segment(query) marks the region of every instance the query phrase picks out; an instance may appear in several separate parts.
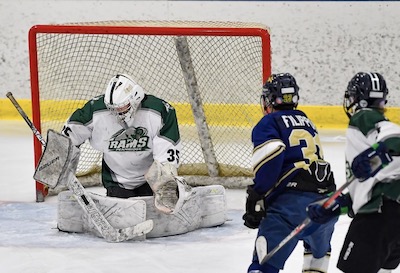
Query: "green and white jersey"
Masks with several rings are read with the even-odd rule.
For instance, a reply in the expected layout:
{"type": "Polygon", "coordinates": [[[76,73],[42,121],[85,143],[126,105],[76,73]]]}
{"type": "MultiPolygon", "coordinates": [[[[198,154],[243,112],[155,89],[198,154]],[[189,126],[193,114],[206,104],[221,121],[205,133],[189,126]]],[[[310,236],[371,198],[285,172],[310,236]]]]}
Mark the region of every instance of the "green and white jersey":
{"type": "Polygon", "coordinates": [[[118,118],[105,107],[103,95],[92,99],[81,108],[76,110],[68,120],[62,132],[71,138],[73,144],[78,146],[88,140],[93,148],[103,153],[102,180],[104,186],[107,187],[118,184],[122,188],[133,189],[145,183],[144,175],[155,159],[162,163],[168,162],[177,168],[180,164],[179,157],[181,149],[180,136],[175,109],[168,103],[163,100],[151,95],[146,95],[134,117],[128,124],[127,130],[118,122],[118,118]]]}
{"type": "MultiPolygon", "coordinates": [[[[352,174],[350,166],[356,156],[376,143],[381,141],[385,143],[391,154],[399,155],[400,149],[400,126],[390,121],[380,112],[376,110],[367,108],[359,111],[351,117],[346,134],[346,144],[345,153],[348,179],[352,179],[352,174]]],[[[382,195],[394,200],[398,200],[400,195],[400,156],[393,156],[393,161],[374,176],[362,182],[357,179],[348,187],[353,203],[352,207],[355,213],[360,212],[370,212],[379,211],[382,203],[382,195]]]]}

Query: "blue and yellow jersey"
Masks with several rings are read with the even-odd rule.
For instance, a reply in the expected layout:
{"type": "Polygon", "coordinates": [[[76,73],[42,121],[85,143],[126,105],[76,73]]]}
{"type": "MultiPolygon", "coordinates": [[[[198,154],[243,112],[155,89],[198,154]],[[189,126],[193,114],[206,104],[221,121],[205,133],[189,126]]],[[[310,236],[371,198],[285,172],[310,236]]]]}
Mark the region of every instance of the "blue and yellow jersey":
{"type": "Polygon", "coordinates": [[[310,163],[319,159],[323,159],[323,154],[317,129],[310,119],[301,110],[281,110],[264,116],[253,129],[252,134],[252,140],[254,147],[252,161],[254,176],[254,189],[261,194],[266,194],[267,201],[287,185],[300,168],[307,168],[310,163]]]}

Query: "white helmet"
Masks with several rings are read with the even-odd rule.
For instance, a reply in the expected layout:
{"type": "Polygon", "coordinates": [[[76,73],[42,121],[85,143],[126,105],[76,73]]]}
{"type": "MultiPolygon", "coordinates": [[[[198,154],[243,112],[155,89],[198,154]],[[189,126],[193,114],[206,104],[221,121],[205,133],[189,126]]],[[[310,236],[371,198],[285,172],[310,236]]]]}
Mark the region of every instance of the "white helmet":
{"type": "Polygon", "coordinates": [[[143,88],[130,78],[132,77],[122,74],[118,74],[112,78],[108,84],[105,94],[104,101],[107,108],[117,117],[121,120],[127,122],[131,120],[134,116],[141,102],[144,98],[145,94],[143,88]]]}

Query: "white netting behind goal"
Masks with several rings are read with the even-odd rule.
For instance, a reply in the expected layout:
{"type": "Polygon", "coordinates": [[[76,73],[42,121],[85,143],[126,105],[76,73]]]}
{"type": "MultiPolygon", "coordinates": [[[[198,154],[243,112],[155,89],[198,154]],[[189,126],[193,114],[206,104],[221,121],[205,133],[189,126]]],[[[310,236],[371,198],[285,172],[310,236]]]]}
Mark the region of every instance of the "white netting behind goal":
{"type": "MultiPolygon", "coordinates": [[[[32,92],[34,119],[35,124],[40,124],[43,136],[49,128],[59,131],[70,114],[92,97],[104,93],[107,82],[114,74],[125,73],[130,75],[149,93],[155,95],[169,102],[176,108],[183,146],[182,165],[178,174],[193,176],[213,176],[209,168],[216,168],[218,177],[252,177],[250,158],[251,160],[252,145],[250,139],[251,128],[261,117],[259,98],[263,81],[270,73],[270,49],[268,29],[264,26],[256,24],[227,22],[198,22],[113,21],[109,22],[81,23],[61,25],[34,26],[30,32],[30,48],[32,92]],[[190,61],[197,83],[195,92],[202,99],[195,104],[191,102],[188,82],[183,70],[177,40],[182,36],[190,52],[190,61]],[[199,132],[198,123],[203,120],[208,128],[206,137],[199,132]],[[210,141],[211,149],[207,155],[202,147],[202,141],[210,141]],[[192,107],[202,108],[205,117],[195,115],[192,107]],[[211,166],[207,159],[210,155],[215,157],[216,163],[211,166]]],[[[85,176],[100,172],[101,155],[86,144],[82,148],[82,154],[78,169],[78,175],[83,182],[85,176]]]]}

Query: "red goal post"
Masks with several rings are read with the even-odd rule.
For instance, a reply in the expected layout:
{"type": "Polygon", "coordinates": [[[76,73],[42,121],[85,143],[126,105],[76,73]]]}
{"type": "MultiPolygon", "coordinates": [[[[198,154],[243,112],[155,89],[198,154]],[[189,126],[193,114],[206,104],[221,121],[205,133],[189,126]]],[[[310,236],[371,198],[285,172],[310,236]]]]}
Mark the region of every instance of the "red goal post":
{"type": "MultiPolygon", "coordinates": [[[[241,183],[252,176],[250,157],[252,149],[250,138],[251,129],[261,116],[259,101],[262,83],[271,73],[271,58],[269,29],[263,24],[236,22],[152,21],[106,21],[104,22],[74,23],[55,25],[34,25],[29,32],[29,51],[33,123],[45,137],[48,129],[60,130],[69,115],[91,98],[103,93],[108,80],[116,73],[129,73],[148,93],[158,96],[169,102],[176,108],[183,146],[182,157],[182,164],[178,174],[187,176],[195,184],[217,183],[218,179],[224,177],[234,178],[241,183]],[[207,182],[199,177],[211,177],[213,182],[207,182]]],[[[82,153],[78,167],[77,176],[84,185],[95,185],[99,183],[99,174],[102,156],[85,143],[81,148],[82,153]]],[[[34,139],[34,163],[36,167],[42,152],[42,145],[34,139]]],[[[36,183],[37,201],[43,201],[47,193],[42,184],[36,183]]]]}

